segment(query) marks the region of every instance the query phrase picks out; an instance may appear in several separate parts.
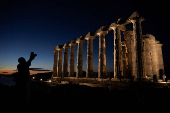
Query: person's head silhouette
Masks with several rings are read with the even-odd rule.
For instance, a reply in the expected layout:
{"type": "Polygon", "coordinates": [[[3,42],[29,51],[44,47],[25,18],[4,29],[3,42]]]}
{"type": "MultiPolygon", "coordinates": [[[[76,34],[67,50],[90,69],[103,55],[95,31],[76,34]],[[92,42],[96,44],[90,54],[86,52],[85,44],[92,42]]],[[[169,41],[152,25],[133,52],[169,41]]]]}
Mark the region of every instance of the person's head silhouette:
{"type": "Polygon", "coordinates": [[[18,59],[18,62],[21,64],[26,63],[26,62],[25,58],[21,57],[18,59]]]}

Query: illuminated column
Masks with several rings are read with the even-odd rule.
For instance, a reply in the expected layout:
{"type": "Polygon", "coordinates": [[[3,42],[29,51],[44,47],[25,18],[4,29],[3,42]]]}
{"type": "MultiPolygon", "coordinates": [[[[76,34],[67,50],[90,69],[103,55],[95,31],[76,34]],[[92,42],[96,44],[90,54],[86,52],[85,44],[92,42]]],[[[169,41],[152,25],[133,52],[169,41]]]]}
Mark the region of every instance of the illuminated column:
{"type": "Polygon", "coordinates": [[[150,39],[148,38],[144,38],[144,64],[145,72],[147,77],[152,77],[153,75],[152,69],[151,58],[150,44],[150,39]]]}
{"type": "Polygon", "coordinates": [[[54,58],[53,71],[53,77],[56,77],[57,75],[57,60],[58,54],[58,50],[54,50],[54,58]]]}
{"type": "Polygon", "coordinates": [[[135,76],[136,79],[137,77],[140,81],[143,76],[143,56],[142,58],[143,54],[142,50],[143,48],[143,44],[142,29],[141,22],[145,19],[141,17],[137,17],[133,19],[131,19],[131,21],[133,24],[133,33],[134,39],[136,42],[135,41],[136,45],[135,43],[136,48],[135,46],[136,50],[136,58],[137,66],[136,64],[137,68],[137,76],[135,76]]]}
{"type": "Polygon", "coordinates": [[[99,38],[99,63],[98,67],[99,65],[98,70],[98,78],[103,78],[105,76],[106,72],[106,60],[105,47],[106,49],[105,42],[105,35],[109,32],[106,31],[104,31],[100,33],[99,38]]]}
{"type": "Polygon", "coordinates": [[[153,75],[156,75],[158,78],[158,58],[157,47],[157,43],[155,41],[155,37],[151,35],[149,35],[150,41],[151,57],[152,59],[151,63],[152,61],[152,65],[153,75]]]}
{"type": "Polygon", "coordinates": [[[135,47],[134,43],[135,45],[134,40],[135,42],[134,38],[133,33],[132,31],[124,31],[124,37],[126,41],[127,51],[128,65],[128,75],[131,76],[135,77],[136,75],[136,55],[135,47]]]}
{"type": "Polygon", "coordinates": [[[116,51],[114,52],[115,56],[114,54],[114,57],[115,58],[116,55],[116,59],[117,60],[113,59],[115,60],[114,63],[115,61],[114,65],[116,65],[116,76],[119,77],[123,75],[123,71],[122,60],[122,49],[121,40],[121,36],[120,27],[118,26],[113,29],[114,31],[115,46],[117,46],[113,48],[115,48],[114,51],[116,51]],[[115,52],[116,52],[116,54],[115,54],[115,52]]]}
{"type": "Polygon", "coordinates": [[[86,38],[87,42],[87,66],[86,73],[86,77],[89,78],[93,76],[93,39],[96,37],[94,36],[90,36],[86,38]]]}
{"type": "Polygon", "coordinates": [[[58,77],[62,77],[62,52],[63,48],[59,48],[58,51],[59,55],[58,62],[58,77]]]}
{"type": "Polygon", "coordinates": [[[114,78],[118,77],[117,76],[117,45],[116,36],[116,32],[114,28],[114,78]]]}
{"type": "Polygon", "coordinates": [[[68,65],[68,45],[66,44],[65,43],[63,47],[64,49],[64,54],[63,67],[63,77],[68,77],[68,69],[67,71],[68,65]]]}
{"type": "Polygon", "coordinates": [[[70,47],[70,53],[69,66],[69,77],[74,77],[74,47],[76,44],[71,42],[69,45],[70,47]]]}
{"type": "Polygon", "coordinates": [[[128,65],[127,60],[127,50],[126,41],[122,41],[122,46],[124,46],[122,49],[122,62],[123,70],[122,68],[123,72],[123,76],[127,78],[128,76],[127,77],[128,72],[127,74],[128,71],[127,68],[127,63],[128,65]]]}
{"type": "Polygon", "coordinates": [[[158,79],[161,78],[159,77],[164,75],[164,65],[162,52],[162,48],[163,44],[158,43],[157,46],[158,60],[158,70],[159,74],[157,75],[159,75],[158,79]]]}
{"type": "Polygon", "coordinates": [[[77,57],[77,66],[76,73],[76,77],[83,77],[83,68],[82,70],[83,62],[83,46],[84,40],[78,39],[77,38],[76,43],[78,43],[77,57]]]}
{"type": "Polygon", "coordinates": [[[127,53],[128,63],[128,74],[130,75],[132,72],[132,50],[131,45],[132,47],[131,40],[131,35],[132,31],[125,31],[124,33],[124,37],[126,41],[125,41],[127,49],[127,53]]]}

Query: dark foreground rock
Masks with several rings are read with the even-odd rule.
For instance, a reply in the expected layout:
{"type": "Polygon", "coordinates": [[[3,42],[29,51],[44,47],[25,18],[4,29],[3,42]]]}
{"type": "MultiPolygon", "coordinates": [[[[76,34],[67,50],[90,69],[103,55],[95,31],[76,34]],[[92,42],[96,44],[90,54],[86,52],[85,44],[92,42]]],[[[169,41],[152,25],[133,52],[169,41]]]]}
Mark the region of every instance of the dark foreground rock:
{"type": "MultiPolygon", "coordinates": [[[[90,106],[95,108],[100,106],[101,107],[111,107],[121,105],[122,107],[125,106],[130,106],[137,103],[144,104],[155,104],[159,105],[160,103],[164,103],[170,100],[170,89],[165,87],[163,88],[151,88],[137,87],[119,88],[111,89],[111,90],[107,87],[92,87],[74,84],[57,85],[52,87],[45,83],[41,82],[31,82],[30,87],[30,96],[27,108],[31,109],[35,109],[36,108],[40,109],[49,108],[47,109],[65,107],[65,108],[70,107],[86,107],[90,106]]],[[[1,106],[10,106],[17,107],[15,106],[22,104],[20,103],[17,104],[16,91],[14,86],[7,86],[0,84],[1,92],[1,106]]]]}

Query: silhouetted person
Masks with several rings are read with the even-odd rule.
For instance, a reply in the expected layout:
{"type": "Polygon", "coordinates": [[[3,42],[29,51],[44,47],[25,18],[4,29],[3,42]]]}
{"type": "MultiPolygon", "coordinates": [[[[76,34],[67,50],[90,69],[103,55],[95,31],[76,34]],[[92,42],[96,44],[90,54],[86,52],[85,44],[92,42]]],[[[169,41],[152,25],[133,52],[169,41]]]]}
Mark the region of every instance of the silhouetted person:
{"type": "Polygon", "coordinates": [[[24,106],[26,106],[28,104],[29,94],[30,96],[29,85],[29,77],[30,73],[29,70],[29,66],[31,66],[31,61],[38,55],[33,53],[35,52],[31,52],[31,54],[29,59],[26,63],[26,60],[22,57],[21,56],[18,60],[19,64],[17,65],[18,73],[17,78],[15,82],[16,82],[15,87],[16,85],[17,93],[16,91],[17,95],[16,94],[17,98],[18,96],[17,101],[21,103],[18,103],[24,106]]]}

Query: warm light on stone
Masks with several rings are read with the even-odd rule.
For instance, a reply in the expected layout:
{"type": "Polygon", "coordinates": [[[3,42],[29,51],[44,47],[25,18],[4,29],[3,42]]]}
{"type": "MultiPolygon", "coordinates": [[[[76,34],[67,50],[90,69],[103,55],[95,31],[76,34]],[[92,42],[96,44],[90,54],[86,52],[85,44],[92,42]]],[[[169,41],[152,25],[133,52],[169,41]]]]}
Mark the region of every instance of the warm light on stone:
{"type": "Polygon", "coordinates": [[[105,35],[107,35],[109,31],[113,31],[113,38],[114,42],[113,44],[114,54],[113,52],[114,58],[114,70],[113,68],[114,75],[114,79],[122,77],[127,78],[134,78],[134,80],[142,80],[142,78],[153,78],[154,75],[156,75],[158,79],[164,75],[164,67],[162,49],[162,44],[156,40],[154,36],[150,34],[142,35],[142,23],[145,19],[139,16],[138,12],[134,12],[133,14],[126,18],[119,18],[117,21],[101,27],[100,28],[86,34],[69,42],[59,46],[59,45],[54,48],[54,55],[53,74],[52,78],[63,77],[74,79],[75,81],[80,80],[78,81],[84,80],[83,75],[83,52],[86,52],[86,51],[83,51],[83,43],[87,40],[87,62],[86,60],[87,65],[86,72],[86,80],[90,80],[93,75],[93,40],[97,36],[99,36],[99,45],[98,68],[98,80],[102,81],[107,77],[111,75],[106,73],[106,48],[107,46],[105,40],[105,35]],[[77,57],[76,78],[74,75],[74,49],[75,45],[78,45],[77,52],[77,57]],[[133,31],[129,30],[124,26],[131,23],[133,24],[133,31]],[[68,56],[69,54],[69,70],[67,70],[68,66],[68,56]],[[62,58],[62,52],[64,49],[64,55],[63,59],[62,58]],[[121,36],[121,32],[122,30],[124,35],[121,36]],[[122,41],[123,36],[126,41],[122,41]],[[70,53],[68,54],[68,49],[70,49],[70,53]],[[63,60],[63,66],[62,65],[62,60],[63,60]]]}

